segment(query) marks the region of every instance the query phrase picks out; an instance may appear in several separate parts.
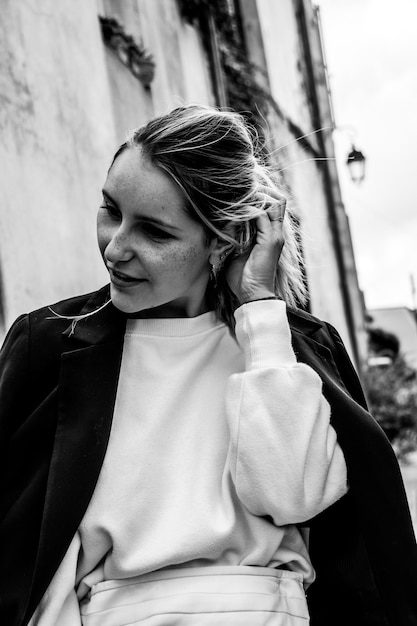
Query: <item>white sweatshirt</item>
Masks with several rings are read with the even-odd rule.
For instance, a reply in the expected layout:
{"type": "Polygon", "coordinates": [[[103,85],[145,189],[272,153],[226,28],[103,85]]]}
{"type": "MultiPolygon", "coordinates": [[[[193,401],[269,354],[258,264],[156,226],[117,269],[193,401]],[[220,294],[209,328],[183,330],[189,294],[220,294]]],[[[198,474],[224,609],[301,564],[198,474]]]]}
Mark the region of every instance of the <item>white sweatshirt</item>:
{"type": "Polygon", "coordinates": [[[321,380],[309,366],[297,362],[291,345],[285,302],[268,300],[249,303],[236,310],[236,342],[227,327],[210,312],[194,318],[130,320],[127,326],[112,429],[107,452],[94,495],[78,531],[30,626],[76,625],[75,587],[81,600],[92,585],[103,580],[127,578],[169,567],[191,567],[205,565],[235,565],[282,566],[301,573],[308,584],[315,578],[304,539],[294,524],[308,520],[346,493],[346,465],[330,421],[330,408],[323,396],[321,380]]]}

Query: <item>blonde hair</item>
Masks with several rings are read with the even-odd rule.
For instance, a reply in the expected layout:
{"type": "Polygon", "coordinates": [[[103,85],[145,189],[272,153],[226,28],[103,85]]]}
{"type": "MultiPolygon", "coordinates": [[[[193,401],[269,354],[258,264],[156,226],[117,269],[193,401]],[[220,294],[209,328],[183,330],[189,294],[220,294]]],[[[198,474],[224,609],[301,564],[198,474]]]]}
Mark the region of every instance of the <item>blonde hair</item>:
{"type": "MultiPolygon", "coordinates": [[[[121,152],[128,148],[139,147],[154,166],[158,167],[173,179],[185,194],[187,212],[202,224],[209,240],[215,236],[230,243],[239,253],[247,250],[253,243],[256,235],[255,220],[271,203],[277,203],[276,199],[257,193],[265,186],[279,189],[257,147],[257,138],[239,113],[194,104],[179,107],[164,115],[157,117],[135,130],[115,154],[113,162],[121,152]]],[[[303,265],[297,242],[296,226],[288,210],[284,222],[285,244],[276,269],[275,288],[276,294],[292,306],[305,303],[306,291],[303,275],[303,265]]],[[[216,283],[210,282],[209,297],[220,318],[233,327],[233,311],[237,304],[220,267],[216,283]]]]}

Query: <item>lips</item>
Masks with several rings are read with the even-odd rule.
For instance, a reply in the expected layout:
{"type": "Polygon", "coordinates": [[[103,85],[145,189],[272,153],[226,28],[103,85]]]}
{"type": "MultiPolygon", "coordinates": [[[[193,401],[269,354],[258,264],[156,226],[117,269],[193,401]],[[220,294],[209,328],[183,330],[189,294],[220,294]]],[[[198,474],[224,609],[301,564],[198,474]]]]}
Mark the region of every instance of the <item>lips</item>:
{"type": "Polygon", "coordinates": [[[128,275],[122,272],[117,271],[109,267],[108,266],[108,271],[109,271],[112,283],[118,286],[133,286],[146,281],[145,279],[141,279],[134,277],[128,275]]]}

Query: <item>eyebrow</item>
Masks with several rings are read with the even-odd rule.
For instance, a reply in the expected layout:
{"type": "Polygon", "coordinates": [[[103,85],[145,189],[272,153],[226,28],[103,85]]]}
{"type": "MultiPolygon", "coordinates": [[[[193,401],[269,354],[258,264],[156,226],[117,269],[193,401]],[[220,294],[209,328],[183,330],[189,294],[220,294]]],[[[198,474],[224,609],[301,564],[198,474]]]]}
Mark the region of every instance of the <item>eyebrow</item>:
{"type": "MultiPolygon", "coordinates": [[[[156,217],[143,215],[145,216],[138,216],[138,221],[148,223],[152,223],[156,225],[160,226],[164,228],[168,228],[176,231],[181,230],[179,227],[163,221],[156,217]]],[[[117,208],[119,208],[118,204],[106,190],[102,188],[102,193],[104,198],[110,202],[117,208]]]]}

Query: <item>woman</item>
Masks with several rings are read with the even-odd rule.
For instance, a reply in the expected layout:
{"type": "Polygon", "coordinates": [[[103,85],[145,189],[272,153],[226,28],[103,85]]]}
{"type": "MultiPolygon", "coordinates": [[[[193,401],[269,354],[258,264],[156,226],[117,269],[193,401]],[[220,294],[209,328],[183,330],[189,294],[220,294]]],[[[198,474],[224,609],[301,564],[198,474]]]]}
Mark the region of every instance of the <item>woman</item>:
{"type": "Polygon", "coordinates": [[[239,115],[199,106],[187,106],[155,119],[136,131],[116,153],[106,180],[98,216],[98,244],[110,277],[110,287],[21,316],[13,325],[1,353],[1,410],[3,481],[1,512],[1,622],[13,626],[88,626],[221,624],[294,626],[309,623],[319,625],[406,625],[416,624],[416,547],[399,471],[389,443],[365,409],[359,383],[335,329],[293,307],[304,299],[302,269],[290,215],[285,215],[285,200],[254,151],[253,140],[239,115]]]}

